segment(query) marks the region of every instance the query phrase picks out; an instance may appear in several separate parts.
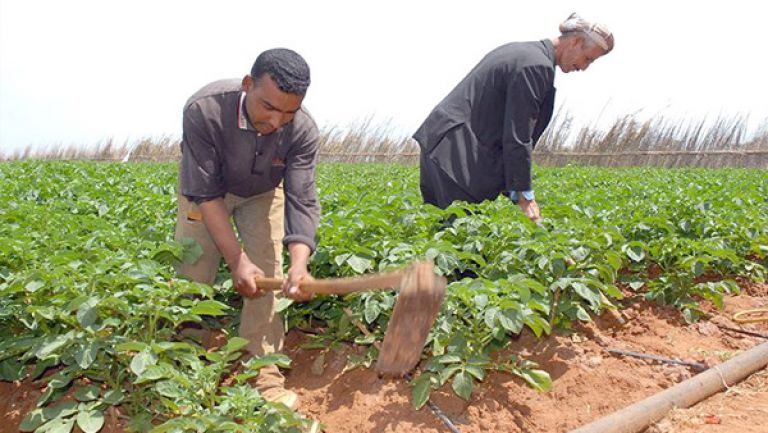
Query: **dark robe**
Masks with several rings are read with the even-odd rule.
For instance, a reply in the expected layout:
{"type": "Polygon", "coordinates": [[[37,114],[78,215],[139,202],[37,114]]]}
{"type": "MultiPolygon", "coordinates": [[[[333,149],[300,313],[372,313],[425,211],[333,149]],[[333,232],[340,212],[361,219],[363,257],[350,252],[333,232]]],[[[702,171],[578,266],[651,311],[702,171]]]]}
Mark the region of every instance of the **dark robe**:
{"type": "Polygon", "coordinates": [[[551,120],[554,106],[555,49],[550,39],[541,41],[509,43],[490,52],[433,110],[414,135],[421,148],[421,189],[425,201],[445,209],[454,199],[475,202],[496,198],[502,191],[531,191],[531,156],[534,146],[551,120]]]}

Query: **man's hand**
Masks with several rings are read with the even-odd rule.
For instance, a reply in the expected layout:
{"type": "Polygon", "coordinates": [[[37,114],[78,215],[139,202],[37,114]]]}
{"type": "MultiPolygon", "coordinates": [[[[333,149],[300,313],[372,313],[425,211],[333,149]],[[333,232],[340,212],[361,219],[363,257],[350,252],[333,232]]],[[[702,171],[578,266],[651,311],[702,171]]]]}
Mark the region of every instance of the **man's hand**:
{"type": "Polygon", "coordinates": [[[535,200],[526,200],[520,192],[518,195],[518,204],[523,212],[532,222],[536,223],[541,219],[540,212],[539,208],[535,200]]]}
{"type": "Polygon", "coordinates": [[[309,273],[306,266],[292,266],[289,270],[283,282],[283,292],[285,296],[299,302],[305,302],[311,300],[314,296],[313,292],[308,292],[301,289],[300,284],[301,282],[312,281],[314,278],[309,273]]]}
{"type": "Polygon", "coordinates": [[[313,293],[305,291],[300,288],[301,281],[310,281],[314,278],[308,273],[308,262],[311,251],[307,245],[295,242],[288,245],[290,260],[290,267],[283,284],[283,292],[286,297],[293,299],[299,302],[306,302],[314,297],[313,293]]]}
{"type": "Polygon", "coordinates": [[[244,297],[251,298],[261,296],[265,293],[257,287],[254,280],[254,277],[264,278],[265,274],[261,269],[251,262],[245,252],[241,252],[237,260],[230,267],[234,289],[244,297]]]}

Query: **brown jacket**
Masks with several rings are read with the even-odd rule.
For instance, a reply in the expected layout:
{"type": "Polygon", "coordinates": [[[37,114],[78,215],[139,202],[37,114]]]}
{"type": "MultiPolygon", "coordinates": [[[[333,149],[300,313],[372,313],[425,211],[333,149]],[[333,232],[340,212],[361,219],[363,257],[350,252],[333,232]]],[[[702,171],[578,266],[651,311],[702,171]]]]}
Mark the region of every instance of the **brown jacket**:
{"type": "Polygon", "coordinates": [[[214,82],[202,88],[187,101],[183,114],[182,156],[180,170],[181,193],[189,199],[198,203],[224,196],[227,192],[242,197],[248,197],[271,190],[283,182],[285,197],[285,244],[300,242],[314,248],[320,209],[315,182],[316,157],[319,140],[318,126],[303,106],[291,122],[272,134],[262,135],[256,131],[248,120],[244,106],[244,96],[239,78],[214,82]]]}

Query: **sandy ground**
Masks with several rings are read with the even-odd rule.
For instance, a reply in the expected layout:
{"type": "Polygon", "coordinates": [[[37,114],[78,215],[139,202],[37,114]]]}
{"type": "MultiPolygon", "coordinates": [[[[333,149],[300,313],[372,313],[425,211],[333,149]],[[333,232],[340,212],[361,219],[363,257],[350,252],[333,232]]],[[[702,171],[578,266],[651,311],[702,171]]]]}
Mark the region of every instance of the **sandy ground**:
{"type": "MultiPolygon", "coordinates": [[[[751,285],[739,296],[727,298],[725,311],[710,310],[713,318],[688,326],[676,310],[642,302],[623,309],[624,325],[608,316],[580,326],[570,336],[556,335],[539,341],[526,333],[513,342],[510,350],[533,359],[549,372],[553,380],[553,391],[538,394],[513,375],[491,372],[475,390],[470,401],[463,401],[448,388],[433,393],[432,401],[445,413],[462,433],[481,432],[524,432],[531,433],[566,432],[641,400],[693,376],[695,372],[687,367],[611,355],[605,349],[614,348],[715,365],[768,340],[724,330],[719,326],[741,327],[730,319],[734,313],[746,309],[768,307],[768,285],[751,285]]],[[[446,432],[451,431],[427,408],[416,411],[410,403],[411,386],[401,380],[379,379],[374,371],[360,368],[344,372],[348,357],[360,349],[350,346],[338,351],[327,351],[322,363],[316,360],[322,351],[302,349],[301,344],[308,337],[294,330],[287,337],[287,352],[293,360],[293,368],[286,373],[288,387],[300,394],[302,414],[322,422],[326,432],[342,433],[375,432],[446,432]]],[[[653,433],[693,432],[735,433],[768,433],[768,372],[762,369],[744,381],[688,409],[677,409],[647,430],[653,433]]],[[[0,426],[0,432],[15,432],[23,415],[32,407],[44,386],[38,383],[0,383],[0,413],[5,421],[0,426]]],[[[740,326],[745,329],[768,334],[768,323],[740,326]]],[[[111,415],[103,431],[117,432],[122,429],[111,415]]]]}
{"type": "MultiPolygon", "coordinates": [[[[606,352],[609,347],[716,365],[767,340],[722,330],[718,325],[739,327],[729,319],[737,311],[768,306],[765,287],[727,299],[725,311],[711,310],[714,318],[689,326],[682,321],[679,313],[673,309],[642,303],[623,310],[626,323],[622,325],[607,317],[581,327],[576,334],[537,340],[526,334],[513,343],[512,351],[527,355],[549,371],[553,380],[553,391],[541,394],[534,391],[510,374],[490,373],[467,403],[447,389],[434,394],[433,400],[462,432],[566,432],[648,397],[695,375],[688,367],[667,365],[638,359],[617,357],[606,352]]],[[[302,412],[322,422],[328,432],[446,432],[450,430],[427,408],[415,411],[409,401],[410,389],[404,382],[378,379],[371,371],[355,370],[342,374],[348,353],[328,352],[325,357],[325,370],[319,375],[312,372],[314,361],[321,351],[298,349],[302,336],[294,332],[289,338],[294,366],[288,374],[288,385],[302,396],[302,412]]],[[[768,432],[768,373],[762,371],[745,382],[714,396],[691,409],[691,415],[680,416],[678,411],[655,427],[660,432],[768,432]],[[713,418],[698,417],[698,413],[717,415],[720,424],[713,418]]],[[[768,335],[768,323],[742,327],[768,335]]]]}

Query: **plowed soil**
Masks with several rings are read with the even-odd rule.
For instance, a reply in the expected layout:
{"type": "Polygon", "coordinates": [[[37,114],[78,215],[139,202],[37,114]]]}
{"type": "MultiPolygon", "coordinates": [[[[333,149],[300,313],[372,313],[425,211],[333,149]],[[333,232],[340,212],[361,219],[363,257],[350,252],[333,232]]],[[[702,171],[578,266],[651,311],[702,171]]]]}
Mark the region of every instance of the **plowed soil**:
{"type": "MultiPolygon", "coordinates": [[[[605,349],[620,349],[705,364],[711,367],[768,340],[722,329],[729,326],[768,335],[768,323],[741,325],[733,322],[732,315],[741,310],[768,307],[768,285],[743,284],[743,294],[726,298],[724,311],[705,306],[712,317],[687,326],[677,310],[644,302],[628,303],[622,311],[623,324],[607,314],[591,323],[581,324],[569,335],[555,335],[539,340],[526,333],[512,342],[509,350],[532,359],[549,372],[553,380],[553,391],[538,394],[513,375],[492,372],[476,388],[469,402],[459,398],[448,387],[433,394],[432,400],[462,433],[523,432],[530,433],[567,432],[659,392],[695,375],[689,367],[609,354],[605,349]]],[[[293,330],[287,337],[287,352],[293,360],[293,366],[286,374],[288,387],[301,395],[301,413],[321,422],[326,432],[341,433],[377,432],[450,432],[449,428],[427,407],[417,411],[410,403],[411,387],[403,380],[381,379],[369,368],[345,369],[349,355],[362,353],[360,348],[349,346],[337,351],[308,350],[301,347],[309,336],[293,330]]],[[[691,408],[673,410],[668,417],[647,429],[653,433],[692,432],[743,433],[768,433],[768,372],[762,369],[741,383],[711,397],[691,408]]],[[[11,384],[0,382],[0,412],[4,421],[0,426],[1,432],[15,432],[20,421],[42,391],[42,384],[29,382],[11,384]]],[[[113,412],[103,431],[115,432],[123,431],[113,412]]]]}

